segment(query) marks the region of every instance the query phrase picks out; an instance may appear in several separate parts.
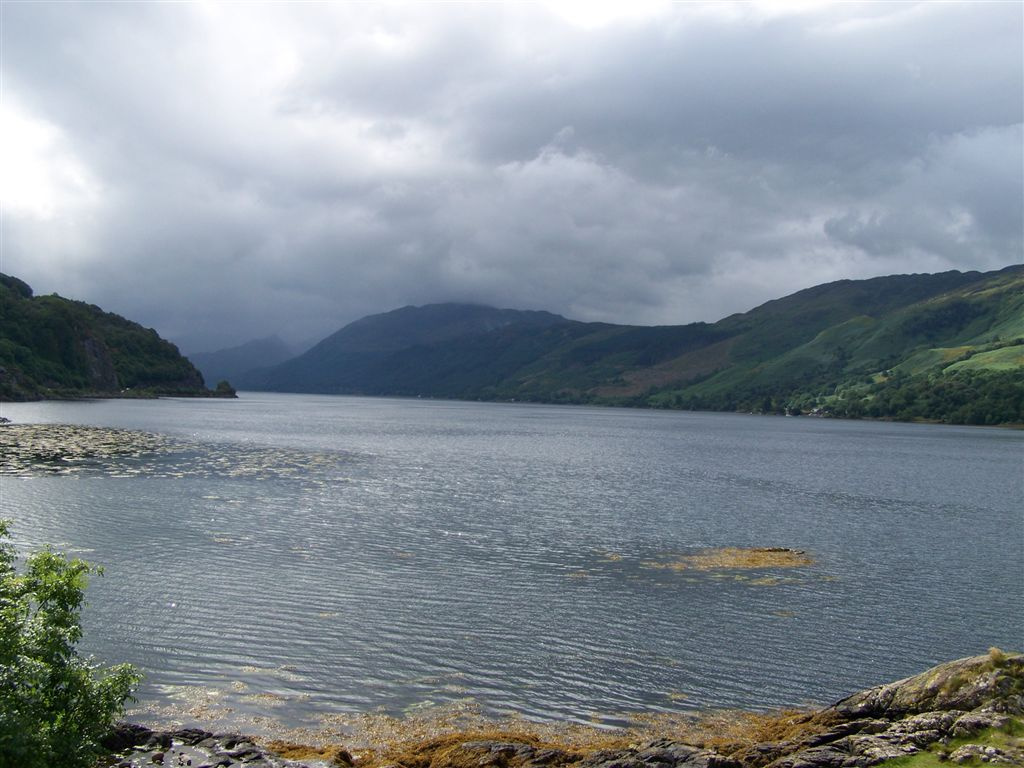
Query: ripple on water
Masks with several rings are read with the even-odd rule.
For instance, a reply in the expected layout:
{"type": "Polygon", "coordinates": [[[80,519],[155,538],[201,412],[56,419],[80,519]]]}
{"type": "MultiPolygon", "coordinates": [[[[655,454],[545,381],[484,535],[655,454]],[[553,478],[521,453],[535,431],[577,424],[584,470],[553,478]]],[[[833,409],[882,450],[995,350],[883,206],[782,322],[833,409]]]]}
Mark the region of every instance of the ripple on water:
{"type": "MultiPolygon", "coordinates": [[[[160,419],[115,422],[178,433],[147,449],[15,465],[8,474],[28,473],[24,483],[5,480],[4,497],[30,542],[73,542],[108,570],[90,589],[88,640],[98,655],[147,667],[142,706],[162,706],[161,684],[197,688],[194,705],[269,725],[315,725],[323,717],[356,720],[360,712],[417,713],[448,701],[494,715],[614,724],[629,712],[826,702],[857,688],[919,671],[931,663],[1020,638],[1020,515],[1004,489],[1019,467],[1019,437],[886,425],[852,425],[614,412],[571,411],[468,405],[431,406],[380,401],[308,400],[295,396],[241,418],[237,402],[212,426],[205,421],[221,404],[146,404],[160,419]],[[702,568],[704,550],[774,545],[804,548],[816,562],[799,568],[702,568]]],[[[0,443],[0,463],[12,453],[0,443]]]]}

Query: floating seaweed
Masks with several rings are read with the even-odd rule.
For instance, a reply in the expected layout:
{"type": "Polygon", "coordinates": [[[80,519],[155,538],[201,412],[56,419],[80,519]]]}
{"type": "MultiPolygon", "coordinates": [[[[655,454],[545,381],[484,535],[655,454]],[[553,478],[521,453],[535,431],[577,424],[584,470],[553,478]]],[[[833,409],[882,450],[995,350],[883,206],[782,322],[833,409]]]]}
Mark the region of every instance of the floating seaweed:
{"type": "Polygon", "coordinates": [[[329,476],[336,482],[338,470],[352,457],[339,452],[320,452],[247,445],[205,443],[137,430],[62,424],[8,424],[0,428],[0,475],[19,476],[95,474],[116,477],[142,476],[167,478],[206,477],[297,479],[308,481],[329,476]]]}

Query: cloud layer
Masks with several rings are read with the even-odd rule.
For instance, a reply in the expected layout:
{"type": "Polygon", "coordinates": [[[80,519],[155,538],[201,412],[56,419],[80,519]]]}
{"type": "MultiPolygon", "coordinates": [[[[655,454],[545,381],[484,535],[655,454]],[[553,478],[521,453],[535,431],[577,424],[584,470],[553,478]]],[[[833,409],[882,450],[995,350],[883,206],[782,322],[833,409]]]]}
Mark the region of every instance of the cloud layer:
{"type": "Polygon", "coordinates": [[[996,268],[1021,261],[1024,200],[1022,5],[1013,3],[823,5],[602,5],[124,4],[6,3],[2,5],[2,268],[38,288],[88,300],[152,326],[194,352],[277,333],[293,342],[316,339],[361,316],[402,305],[454,300],[557,311],[578,319],[654,324],[716,319],[819,281],[900,272],[996,268]]]}

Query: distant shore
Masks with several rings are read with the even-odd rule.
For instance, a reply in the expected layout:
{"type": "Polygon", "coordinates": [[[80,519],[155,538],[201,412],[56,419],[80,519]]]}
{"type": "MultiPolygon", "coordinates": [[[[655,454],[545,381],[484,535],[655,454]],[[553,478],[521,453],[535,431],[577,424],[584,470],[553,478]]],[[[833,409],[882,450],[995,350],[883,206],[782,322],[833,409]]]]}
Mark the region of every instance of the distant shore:
{"type": "MultiPolygon", "coordinates": [[[[602,402],[566,402],[497,398],[489,400],[401,395],[384,395],[337,393],[308,393],[253,390],[242,390],[242,394],[280,394],[347,397],[447,402],[484,403],[545,406],[606,408],[694,413],[817,419],[842,421],[916,424],[927,425],[967,427],[989,427],[1024,431],[1024,422],[1005,422],[994,424],[973,424],[924,418],[904,419],[882,416],[851,416],[820,412],[791,413],[670,408],[641,404],[602,402]]],[[[124,400],[153,400],[165,398],[224,399],[240,399],[238,391],[232,388],[225,390],[183,391],[124,390],[115,392],[79,391],[59,391],[20,398],[0,397],[0,404],[55,401],[124,400]]]]}

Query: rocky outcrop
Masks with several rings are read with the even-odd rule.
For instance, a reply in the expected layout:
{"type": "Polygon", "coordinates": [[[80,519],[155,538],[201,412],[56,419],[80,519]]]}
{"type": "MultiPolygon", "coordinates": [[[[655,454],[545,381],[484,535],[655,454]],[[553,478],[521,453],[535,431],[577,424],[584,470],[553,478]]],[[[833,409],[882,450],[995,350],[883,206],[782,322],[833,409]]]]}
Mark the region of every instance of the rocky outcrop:
{"type": "Polygon", "coordinates": [[[987,655],[967,658],[939,665],[921,674],[854,694],[837,703],[831,708],[847,719],[870,717],[894,720],[911,715],[940,711],[972,711],[981,708],[991,711],[1024,712],[1024,655],[1008,655],[994,649],[987,655]]]}
{"type": "Polygon", "coordinates": [[[111,354],[106,345],[100,340],[89,336],[82,339],[81,344],[85,359],[90,380],[90,386],[97,391],[118,391],[120,386],[111,354]]]}
{"type": "MultiPolygon", "coordinates": [[[[1024,739],[1008,736],[996,746],[977,736],[995,729],[1008,730],[1024,713],[1024,654],[1005,654],[994,649],[987,655],[949,662],[912,677],[859,692],[827,708],[787,720],[784,734],[777,740],[716,749],[663,738],[600,751],[538,743],[515,738],[504,740],[447,737],[396,755],[369,753],[354,763],[359,766],[405,768],[867,768],[929,749],[953,764],[979,764],[1024,766],[1024,739]]],[[[179,767],[184,768],[280,768],[303,765],[282,759],[241,736],[190,730],[157,733],[140,726],[122,725],[108,747],[119,755],[110,765],[125,768],[179,767]]],[[[350,754],[337,748],[331,761],[317,760],[314,765],[352,766],[350,754]]]]}
{"type": "MultiPolygon", "coordinates": [[[[822,711],[808,715],[808,721],[830,725],[795,743],[762,744],[736,755],[743,766],[775,768],[864,768],[973,736],[989,729],[1007,727],[1014,716],[1024,715],[1024,656],[1004,654],[994,649],[990,654],[945,663],[918,675],[857,693],[822,711]]],[[[979,747],[980,751],[988,750],[986,762],[1024,766],[1024,747],[1012,747],[1002,750],[991,747],[979,747]]],[[[960,750],[957,760],[975,752],[960,750]]],[[[947,759],[954,760],[955,750],[947,759]]]]}
{"type": "Polygon", "coordinates": [[[703,749],[664,739],[644,743],[634,748],[592,754],[577,764],[581,768],[668,768],[673,765],[682,768],[743,768],[742,763],[733,758],[720,754],[713,750],[703,749]]]}
{"type": "Polygon", "coordinates": [[[285,760],[259,747],[248,737],[229,733],[215,734],[199,729],[190,728],[171,731],[154,731],[140,725],[121,723],[103,745],[114,754],[106,764],[113,768],[237,768],[308,768],[302,764],[285,760]]]}

